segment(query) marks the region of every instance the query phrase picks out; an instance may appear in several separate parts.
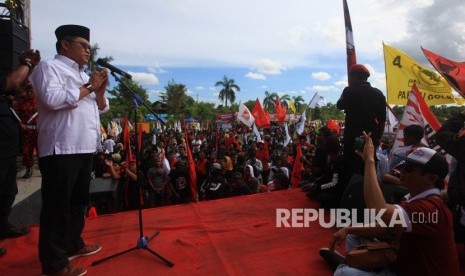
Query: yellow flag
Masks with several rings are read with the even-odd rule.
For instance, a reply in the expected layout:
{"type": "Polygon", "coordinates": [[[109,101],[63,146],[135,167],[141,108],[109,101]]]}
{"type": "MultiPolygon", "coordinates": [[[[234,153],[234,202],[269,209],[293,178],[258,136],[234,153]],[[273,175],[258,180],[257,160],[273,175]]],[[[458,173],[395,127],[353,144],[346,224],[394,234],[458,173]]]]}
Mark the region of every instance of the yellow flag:
{"type": "Polygon", "coordinates": [[[290,99],[289,102],[289,108],[295,115],[296,111],[296,108],[292,99],[290,99]]]}
{"type": "Polygon", "coordinates": [[[407,105],[408,96],[415,82],[423,98],[428,105],[438,105],[455,103],[451,88],[445,79],[439,74],[431,70],[421,66],[415,61],[403,52],[383,43],[385,61],[386,77],[387,103],[395,105],[407,105]]]}

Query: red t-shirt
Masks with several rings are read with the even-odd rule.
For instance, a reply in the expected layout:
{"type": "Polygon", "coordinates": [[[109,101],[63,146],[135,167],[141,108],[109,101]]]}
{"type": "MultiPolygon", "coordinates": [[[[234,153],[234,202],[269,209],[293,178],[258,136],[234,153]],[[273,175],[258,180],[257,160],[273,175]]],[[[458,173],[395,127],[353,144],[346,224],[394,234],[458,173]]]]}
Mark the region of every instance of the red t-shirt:
{"type": "Polygon", "coordinates": [[[205,175],[207,174],[206,165],[207,160],[206,158],[202,158],[204,159],[197,160],[195,164],[196,172],[199,174],[205,175]]]}
{"type": "Polygon", "coordinates": [[[268,162],[269,160],[268,152],[264,149],[260,150],[257,150],[255,154],[256,154],[256,158],[260,160],[262,163],[263,171],[269,171],[270,169],[268,162]]]}
{"type": "Polygon", "coordinates": [[[435,195],[424,198],[415,199],[409,202],[402,202],[400,205],[408,215],[412,225],[412,231],[402,233],[398,255],[398,259],[394,266],[395,271],[399,275],[459,275],[459,268],[458,257],[454,240],[452,216],[448,208],[440,197],[435,195]],[[430,222],[419,223],[420,222],[429,220],[430,222]]]}

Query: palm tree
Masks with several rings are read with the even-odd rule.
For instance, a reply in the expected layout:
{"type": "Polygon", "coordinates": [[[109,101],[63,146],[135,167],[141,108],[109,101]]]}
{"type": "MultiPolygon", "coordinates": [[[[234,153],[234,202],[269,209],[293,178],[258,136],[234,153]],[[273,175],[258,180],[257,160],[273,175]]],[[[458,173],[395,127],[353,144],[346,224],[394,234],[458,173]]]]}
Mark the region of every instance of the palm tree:
{"type": "MultiPolygon", "coordinates": [[[[91,72],[96,71],[94,70],[99,70],[101,69],[99,65],[97,64],[96,63],[98,55],[98,53],[100,49],[98,43],[96,43],[91,46],[91,53],[88,64],[88,71],[91,72]]],[[[105,60],[107,62],[111,62],[113,59],[113,57],[111,56],[107,56],[101,59],[105,60]]]]}
{"type": "Polygon", "coordinates": [[[240,91],[240,87],[236,84],[235,83],[234,79],[229,79],[225,76],[224,76],[222,81],[215,82],[215,86],[221,86],[222,88],[219,94],[219,98],[220,100],[225,102],[225,107],[227,107],[227,104],[229,98],[230,102],[234,102],[235,100],[235,93],[240,91]]]}
{"type": "Polygon", "coordinates": [[[263,105],[265,110],[269,111],[273,108],[275,108],[275,100],[277,96],[278,98],[278,94],[274,92],[271,93],[267,91],[265,91],[265,97],[263,101],[263,105]]]}
{"type": "Polygon", "coordinates": [[[304,105],[305,101],[302,96],[293,96],[292,98],[294,102],[294,104],[298,112],[300,112],[302,106],[304,105]]]}
{"type": "Polygon", "coordinates": [[[291,99],[291,97],[289,95],[285,94],[281,96],[280,99],[281,102],[283,106],[284,106],[288,109],[289,109],[289,105],[288,103],[291,99]]]}

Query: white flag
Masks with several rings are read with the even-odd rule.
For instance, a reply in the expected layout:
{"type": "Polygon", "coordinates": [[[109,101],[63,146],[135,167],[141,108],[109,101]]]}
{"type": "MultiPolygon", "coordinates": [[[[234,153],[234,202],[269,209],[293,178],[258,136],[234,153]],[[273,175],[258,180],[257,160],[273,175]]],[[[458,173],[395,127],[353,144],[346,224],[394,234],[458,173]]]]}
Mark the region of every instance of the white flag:
{"type": "Polygon", "coordinates": [[[297,134],[300,135],[303,133],[305,125],[306,117],[306,111],[305,109],[301,116],[297,125],[297,134]]]}
{"type": "Polygon", "coordinates": [[[285,136],[284,147],[286,147],[288,145],[291,140],[291,138],[289,134],[288,128],[288,124],[286,122],[284,125],[286,137],[285,136]]]}
{"type": "Polygon", "coordinates": [[[396,117],[393,113],[391,109],[388,107],[386,107],[387,121],[386,119],[385,129],[384,133],[391,133],[395,132],[393,130],[399,123],[399,122],[396,117]]]}
{"type": "Polygon", "coordinates": [[[256,142],[261,142],[262,140],[259,132],[258,129],[254,123],[253,126],[253,131],[256,137],[256,142]]]}
{"type": "Polygon", "coordinates": [[[250,127],[254,124],[255,120],[254,116],[251,113],[247,107],[242,103],[239,105],[239,109],[237,115],[237,119],[241,122],[250,127]]]}
{"type": "Polygon", "coordinates": [[[316,106],[321,101],[325,99],[317,93],[319,92],[316,92],[312,99],[311,100],[308,105],[308,108],[315,108],[316,106]]]}

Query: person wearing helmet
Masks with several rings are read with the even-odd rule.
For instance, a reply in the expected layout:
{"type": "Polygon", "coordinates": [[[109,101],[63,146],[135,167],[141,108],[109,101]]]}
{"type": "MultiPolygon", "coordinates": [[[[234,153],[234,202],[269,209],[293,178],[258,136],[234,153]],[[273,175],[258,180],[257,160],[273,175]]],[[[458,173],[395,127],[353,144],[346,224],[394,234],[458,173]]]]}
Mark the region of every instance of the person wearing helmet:
{"type": "Polygon", "coordinates": [[[363,64],[354,64],[349,69],[349,86],[344,89],[337,103],[337,108],[345,111],[345,127],[343,140],[344,146],[343,151],[345,160],[349,161],[348,164],[353,164],[353,173],[363,174],[363,163],[360,157],[356,155],[354,149],[355,139],[361,135],[363,131],[370,133],[376,148],[379,145],[379,141],[383,133],[386,119],[386,113],[385,109],[386,103],[386,99],[380,90],[372,86],[367,80],[370,75],[369,71],[363,64]]]}

